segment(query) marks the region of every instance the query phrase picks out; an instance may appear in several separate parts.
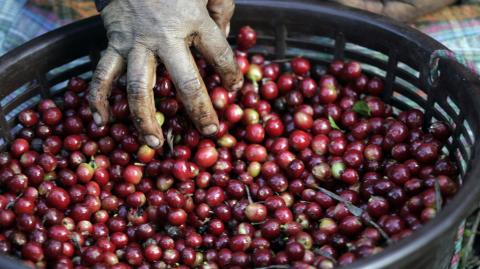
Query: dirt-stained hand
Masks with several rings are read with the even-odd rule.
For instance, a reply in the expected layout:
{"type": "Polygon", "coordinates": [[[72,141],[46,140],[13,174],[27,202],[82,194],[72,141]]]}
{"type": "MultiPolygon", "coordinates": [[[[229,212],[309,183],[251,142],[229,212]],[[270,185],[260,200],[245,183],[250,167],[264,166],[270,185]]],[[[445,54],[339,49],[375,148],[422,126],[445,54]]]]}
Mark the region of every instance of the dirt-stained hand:
{"type": "Polygon", "coordinates": [[[178,95],[192,120],[202,134],[211,135],[217,132],[219,122],[203,81],[190,51],[190,46],[194,46],[216,70],[221,77],[224,86],[230,90],[240,89],[244,79],[237,66],[233,52],[226,39],[234,7],[234,0],[114,0],[101,11],[109,42],[108,47],[101,59],[93,76],[88,97],[96,124],[103,125],[109,121],[109,108],[108,99],[112,83],[127,69],[127,89],[129,105],[134,122],[144,141],[151,147],[158,148],[163,144],[164,140],[161,128],[155,118],[155,107],[152,89],[155,83],[157,60],[163,62],[169,72],[176,87],[178,95]]]}

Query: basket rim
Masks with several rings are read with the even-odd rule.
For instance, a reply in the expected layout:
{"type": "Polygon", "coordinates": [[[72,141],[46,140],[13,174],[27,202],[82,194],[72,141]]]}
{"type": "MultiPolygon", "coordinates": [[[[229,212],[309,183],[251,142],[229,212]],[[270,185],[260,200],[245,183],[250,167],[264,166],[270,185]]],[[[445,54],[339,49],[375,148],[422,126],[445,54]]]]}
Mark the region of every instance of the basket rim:
{"type": "MultiPolygon", "coordinates": [[[[480,166],[472,165],[465,177],[465,183],[456,195],[441,211],[436,217],[410,236],[387,248],[379,254],[359,260],[344,268],[385,268],[394,264],[401,266],[406,257],[417,257],[426,251],[433,244],[442,244],[442,242],[437,242],[441,235],[445,233],[450,229],[455,229],[460,223],[479,204],[480,196],[480,184],[476,184],[475,178],[480,176],[480,166]]],[[[445,46],[423,33],[404,24],[392,20],[383,16],[331,3],[320,3],[313,0],[302,0],[298,1],[286,0],[237,0],[236,5],[240,8],[250,7],[255,8],[267,8],[300,11],[315,15],[324,14],[351,19],[358,23],[365,24],[381,29],[397,36],[414,42],[419,46],[432,52],[439,49],[446,49],[445,46]]],[[[16,48],[0,57],[0,83],[9,82],[8,77],[14,66],[20,61],[33,53],[41,51],[65,38],[71,38],[78,33],[102,27],[100,16],[97,15],[59,28],[38,37],[16,48]]],[[[478,91],[469,92],[476,103],[480,104],[480,79],[468,69],[452,61],[445,60],[464,78],[472,84],[478,91]]],[[[20,268],[18,262],[8,257],[0,255],[0,263],[3,268],[20,268]]],[[[480,108],[475,113],[480,120],[480,108]]],[[[479,153],[477,149],[474,154],[479,157],[479,153]]]]}

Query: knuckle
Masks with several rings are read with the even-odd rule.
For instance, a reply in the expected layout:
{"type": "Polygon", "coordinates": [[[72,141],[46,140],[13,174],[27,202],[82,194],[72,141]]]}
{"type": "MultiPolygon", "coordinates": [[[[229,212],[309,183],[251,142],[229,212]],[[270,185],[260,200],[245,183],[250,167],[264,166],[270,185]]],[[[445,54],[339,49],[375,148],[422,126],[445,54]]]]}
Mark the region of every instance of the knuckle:
{"type": "Polygon", "coordinates": [[[86,97],[87,100],[91,107],[97,108],[101,108],[106,102],[107,97],[106,96],[106,95],[101,92],[98,88],[92,88],[88,93],[86,97]]]}
{"type": "Polygon", "coordinates": [[[132,42],[133,38],[132,36],[126,33],[125,33],[111,32],[113,33],[108,33],[109,45],[110,49],[123,57],[125,57],[132,46],[132,42]]]}
{"type": "Polygon", "coordinates": [[[98,93],[97,95],[97,90],[95,89],[91,89],[87,95],[86,97],[88,102],[90,103],[88,104],[95,105],[96,103],[97,97],[98,93]]]}
{"type": "Polygon", "coordinates": [[[216,60],[216,63],[217,67],[226,72],[231,72],[235,71],[233,58],[233,54],[229,47],[225,46],[220,52],[215,60],[216,60]]]}
{"type": "Polygon", "coordinates": [[[107,82],[107,80],[108,72],[104,66],[99,65],[96,69],[95,72],[95,73],[92,79],[92,82],[94,86],[96,85],[98,86],[102,84],[107,82]]]}
{"type": "Polygon", "coordinates": [[[192,118],[197,124],[204,125],[210,124],[216,121],[216,114],[211,105],[211,104],[208,99],[208,101],[202,102],[198,102],[193,106],[187,107],[187,111],[192,118]]]}
{"type": "Polygon", "coordinates": [[[141,116],[135,115],[134,114],[133,120],[135,125],[140,131],[144,131],[145,127],[145,121],[141,116]]]}
{"type": "Polygon", "coordinates": [[[135,123],[135,124],[140,131],[144,133],[156,133],[155,130],[153,122],[148,119],[150,118],[145,115],[136,115],[134,119],[135,123]]]}
{"type": "Polygon", "coordinates": [[[182,94],[186,96],[187,97],[193,97],[197,95],[201,89],[202,85],[200,80],[197,78],[192,78],[188,79],[181,81],[179,86],[182,92],[182,94]]]}
{"type": "Polygon", "coordinates": [[[147,81],[146,80],[138,79],[128,79],[127,84],[127,91],[128,95],[133,96],[137,96],[142,97],[140,96],[145,96],[145,89],[147,89],[148,85],[147,81]]]}

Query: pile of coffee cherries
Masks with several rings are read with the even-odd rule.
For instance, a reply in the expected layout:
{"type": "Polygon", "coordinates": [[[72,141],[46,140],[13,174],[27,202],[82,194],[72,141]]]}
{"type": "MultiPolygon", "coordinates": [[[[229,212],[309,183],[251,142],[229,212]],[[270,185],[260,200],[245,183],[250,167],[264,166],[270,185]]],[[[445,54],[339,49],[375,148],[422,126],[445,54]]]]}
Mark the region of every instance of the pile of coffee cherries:
{"type": "Polygon", "coordinates": [[[71,78],[65,93],[56,100],[43,100],[34,108],[21,112],[18,119],[22,126],[8,151],[0,153],[0,253],[20,258],[29,266],[43,268],[311,268],[328,269],[348,264],[381,251],[387,246],[409,235],[431,219],[458,190],[456,165],[441,152],[451,133],[449,125],[439,121],[425,127],[422,110],[412,109],[393,116],[392,107],[381,100],[384,84],[381,78],[366,75],[357,61],[334,61],[328,66],[314,65],[304,57],[269,62],[262,54],[246,54],[256,41],[256,32],[248,26],[241,28],[237,38],[236,58],[246,83],[239,92],[230,92],[221,86],[220,78],[203,58],[197,57],[197,64],[220,120],[220,129],[214,137],[202,137],[189,120],[166,71],[159,66],[155,88],[157,119],[165,132],[166,144],[157,151],[143,144],[132,124],[124,86],[114,85],[110,99],[113,120],[105,127],[95,126],[85,96],[89,84],[81,78],[71,78]]]}

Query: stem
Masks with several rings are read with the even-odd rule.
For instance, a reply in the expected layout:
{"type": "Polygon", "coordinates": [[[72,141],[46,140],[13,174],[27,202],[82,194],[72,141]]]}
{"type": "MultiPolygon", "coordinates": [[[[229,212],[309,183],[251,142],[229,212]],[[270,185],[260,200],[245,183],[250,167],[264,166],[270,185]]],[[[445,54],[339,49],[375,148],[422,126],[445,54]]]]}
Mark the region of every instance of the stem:
{"type": "Polygon", "coordinates": [[[19,193],[21,194],[18,194],[14,200],[8,203],[5,207],[5,209],[9,209],[13,208],[13,207],[18,199],[22,197],[23,195],[23,193],[19,193]]]}
{"type": "Polygon", "coordinates": [[[369,214],[363,214],[364,212],[362,209],[354,205],[350,202],[346,200],[342,197],[328,190],[317,185],[314,187],[316,188],[333,199],[345,204],[345,206],[349,211],[352,214],[357,217],[361,218],[365,221],[371,226],[378,230],[382,237],[386,240],[387,244],[391,244],[391,240],[387,233],[375,222],[367,215],[369,214]]]}
{"type": "Polygon", "coordinates": [[[335,263],[337,263],[336,259],[332,256],[329,254],[325,252],[320,250],[321,249],[314,249],[314,253],[329,259],[330,260],[335,263]]]}
{"type": "Polygon", "coordinates": [[[392,243],[390,238],[386,232],[375,222],[367,215],[367,217],[362,218],[371,226],[378,230],[379,232],[382,236],[387,242],[387,244],[391,244],[392,243]]]}
{"type": "Polygon", "coordinates": [[[246,189],[247,196],[249,203],[249,204],[253,204],[253,201],[251,197],[250,191],[248,185],[245,185],[245,189],[246,189]]]}
{"type": "Polygon", "coordinates": [[[169,146],[171,152],[173,152],[173,147],[174,137],[172,129],[168,129],[167,131],[166,138],[168,139],[166,139],[169,146]]]}
{"type": "Polygon", "coordinates": [[[286,58],[282,59],[278,59],[269,61],[269,62],[274,63],[278,63],[289,62],[294,58],[286,58]]]}
{"type": "Polygon", "coordinates": [[[252,79],[252,83],[256,91],[258,92],[259,86],[257,81],[253,80],[252,79]]]}
{"type": "Polygon", "coordinates": [[[262,267],[255,267],[255,269],[287,269],[292,268],[288,265],[270,265],[272,266],[262,267]]]}
{"type": "Polygon", "coordinates": [[[435,195],[436,203],[435,201],[437,213],[439,213],[442,207],[443,199],[442,201],[442,196],[440,188],[440,186],[437,180],[435,180],[434,188],[435,190],[435,195]]]}
{"type": "Polygon", "coordinates": [[[82,250],[80,245],[77,239],[73,237],[70,237],[75,248],[82,254],[82,250]]]}

